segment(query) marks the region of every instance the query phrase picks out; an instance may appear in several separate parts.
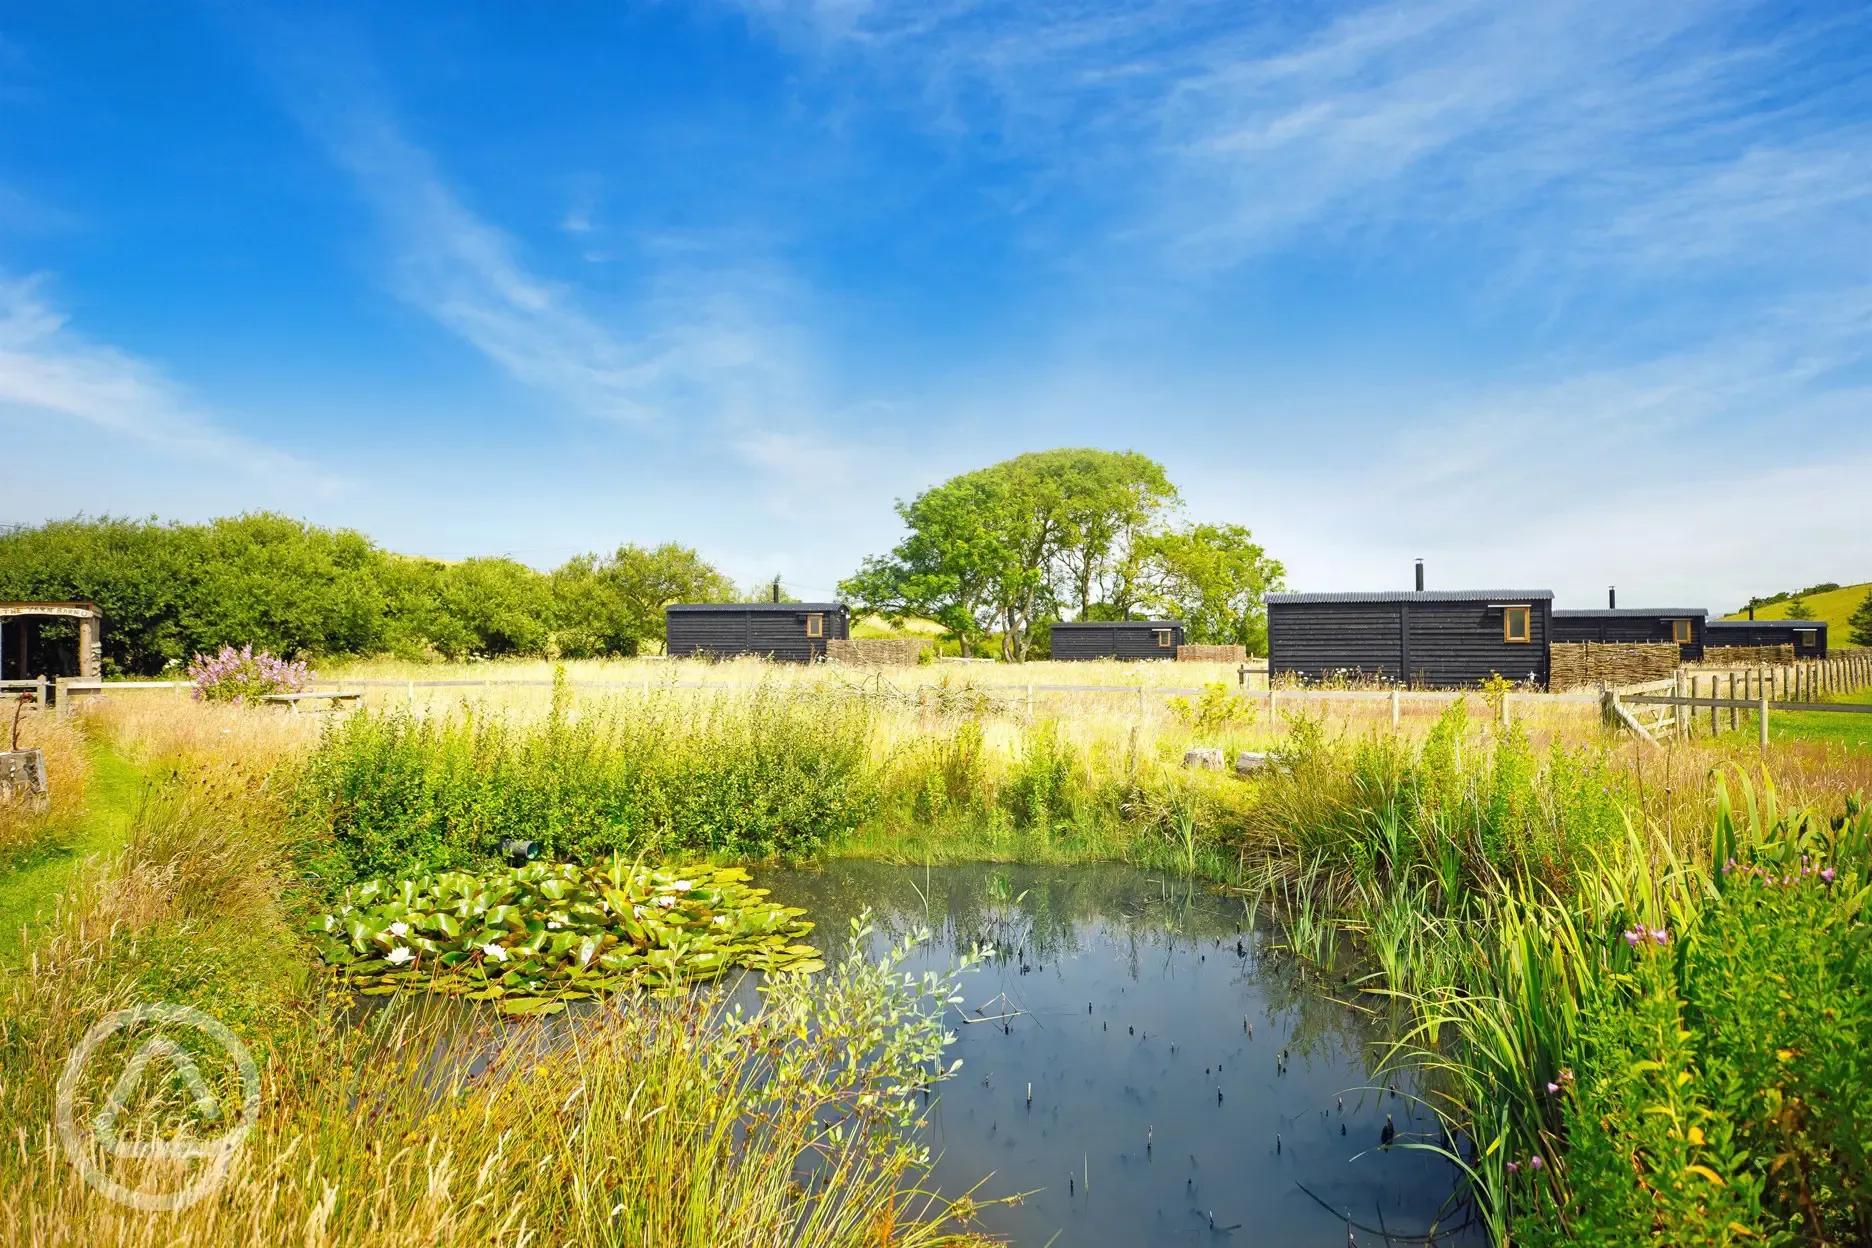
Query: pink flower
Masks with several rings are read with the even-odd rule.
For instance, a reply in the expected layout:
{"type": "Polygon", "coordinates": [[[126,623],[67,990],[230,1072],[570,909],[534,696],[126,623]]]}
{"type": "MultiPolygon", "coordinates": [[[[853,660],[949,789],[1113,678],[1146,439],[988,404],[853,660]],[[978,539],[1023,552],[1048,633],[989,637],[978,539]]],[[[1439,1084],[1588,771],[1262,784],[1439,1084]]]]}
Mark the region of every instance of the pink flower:
{"type": "Polygon", "coordinates": [[[1669,938],[1669,934],[1666,929],[1660,928],[1652,930],[1651,935],[1654,941],[1657,945],[1662,946],[1666,944],[1669,938]]]}
{"type": "Polygon", "coordinates": [[[1536,1154],[1531,1157],[1528,1164],[1530,1168],[1535,1171],[1539,1171],[1544,1168],[1544,1164],[1540,1155],[1536,1154]]]}
{"type": "Polygon", "coordinates": [[[1546,1085],[1546,1089],[1550,1095],[1557,1094],[1560,1089],[1560,1085],[1556,1082],[1550,1081],[1546,1085]]]}
{"type": "Polygon", "coordinates": [[[1518,1162],[1512,1161],[1508,1161],[1506,1167],[1508,1173],[1512,1174],[1517,1173],[1520,1167],[1518,1162]]]}
{"type": "Polygon", "coordinates": [[[1820,872],[1820,877],[1829,884],[1834,881],[1836,873],[1834,867],[1828,866],[1820,872]]]}

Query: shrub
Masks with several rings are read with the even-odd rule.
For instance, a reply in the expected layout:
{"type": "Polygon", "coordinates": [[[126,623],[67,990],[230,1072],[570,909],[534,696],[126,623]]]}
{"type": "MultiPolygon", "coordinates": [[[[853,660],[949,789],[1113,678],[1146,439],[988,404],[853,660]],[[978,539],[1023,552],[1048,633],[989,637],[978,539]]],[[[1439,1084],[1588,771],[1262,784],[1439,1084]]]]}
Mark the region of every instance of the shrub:
{"type": "Polygon", "coordinates": [[[311,681],[307,664],[277,658],[263,650],[256,653],[250,645],[237,650],[225,645],[216,656],[197,655],[186,670],[195,687],[194,696],[197,701],[238,703],[276,693],[302,692],[311,681]]]}

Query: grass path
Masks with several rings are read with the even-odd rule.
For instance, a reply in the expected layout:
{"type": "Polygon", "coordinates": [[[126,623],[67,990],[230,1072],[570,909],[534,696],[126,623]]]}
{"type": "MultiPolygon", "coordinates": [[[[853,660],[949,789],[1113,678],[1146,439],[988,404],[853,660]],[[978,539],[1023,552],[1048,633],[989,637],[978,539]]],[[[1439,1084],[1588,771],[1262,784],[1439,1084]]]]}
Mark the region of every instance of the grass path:
{"type": "Polygon", "coordinates": [[[18,954],[22,926],[47,910],[70,883],[79,865],[88,857],[113,855],[127,843],[144,776],[134,764],[106,747],[94,746],[90,758],[91,767],[85,795],[85,811],[79,835],[70,845],[0,880],[0,961],[18,954]]]}

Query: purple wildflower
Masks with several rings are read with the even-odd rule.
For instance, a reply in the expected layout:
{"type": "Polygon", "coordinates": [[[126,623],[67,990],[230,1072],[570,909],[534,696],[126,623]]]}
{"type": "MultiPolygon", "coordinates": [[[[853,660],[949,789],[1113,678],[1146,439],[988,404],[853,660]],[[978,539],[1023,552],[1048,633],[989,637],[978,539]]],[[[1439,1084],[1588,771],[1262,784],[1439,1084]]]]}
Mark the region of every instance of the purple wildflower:
{"type": "Polygon", "coordinates": [[[1539,1171],[1543,1169],[1544,1163],[1540,1155],[1536,1154],[1531,1157],[1528,1164],[1530,1168],[1535,1171],[1539,1171]]]}
{"type": "Polygon", "coordinates": [[[1549,1081],[1546,1085],[1547,1092],[1551,1095],[1557,1094],[1560,1090],[1560,1086],[1557,1082],[1549,1081]]]}
{"type": "Polygon", "coordinates": [[[1636,947],[1643,938],[1641,930],[1635,927],[1624,932],[1624,937],[1629,946],[1636,947]]]}
{"type": "Polygon", "coordinates": [[[264,651],[255,652],[249,644],[238,650],[226,645],[216,656],[198,655],[189,665],[188,674],[195,685],[195,700],[240,702],[271,693],[303,691],[312,678],[306,664],[278,658],[264,651]]]}
{"type": "Polygon", "coordinates": [[[1506,1167],[1508,1173],[1512,1174],[1517,1173],[1520,1167],[1519,1163],[1511,1160],[1507,1162],[1506,1167]]]}
{"type": "Polygon", "coordinates": [[[1820,878],[1829,884],[1834,881],[1836,873],[1834,867],[1828,866],[1820,872],[1820,878]]]}
{"type": "Polygon", "coordinates": [[[1652,929],[1651,934],[1652,938],[1657,945],[1661,946],[1666,944],[1669,938],[1668,930],[1663,928],[1652,929]]]}

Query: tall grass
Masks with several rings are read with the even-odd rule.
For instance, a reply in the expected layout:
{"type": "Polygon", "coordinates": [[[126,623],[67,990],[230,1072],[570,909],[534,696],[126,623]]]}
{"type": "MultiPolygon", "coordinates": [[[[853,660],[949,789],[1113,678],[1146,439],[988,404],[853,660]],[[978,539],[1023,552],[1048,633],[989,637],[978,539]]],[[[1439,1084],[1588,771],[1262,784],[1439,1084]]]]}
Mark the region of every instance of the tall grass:
{"type": "MultiPolygon", "coordinates": [[[[0,872],[16,871],[74,842],[84,811],[84,788],[90,770],[83,737],[76,724],[35,708],[29,708],[19,715],[19,748],[43,751],[50,801],[42,803],[22,797],[16,800],[0,800],[0,872]]],[[[17,702],[12,697],[0,698],[0,749],[10,748],[17,702]]]]}
{"type": "Polygon", "coordinates": [[[295,791],[295,818],[329,838],[345,874],[388,876],[465,865],[492,855],[502,838],[538,840],[548,855],[593,859],[609,854],[708,852],[754,857],[809,854],[869,816],[876,800],[868,753],[869,713],[862,701],[814,699],[774,686],[743,696],[653,696],[627,704],[595,702],[575,714],[566,695],[543,720],[519,721],[469,707],[455,715],[418,715],[401,711],[355,714],[335,723],[305,764],[295,791]]]}
{"type": "MultiPolygon", "coordinates": [[[[553,1023],[489,1024],[462,1010],[352,1012],[308,984],[301,924],[309,900],[296,880],[307,847],[279,841],[279,808],[267,785],[183,762],[161,768],[137,810],[130,848],[87,872],[6,984],[0,1016],[0,1091],[13,1119],[0,1153],[0,1241],[25,1245],[523,1244],[568,1242],[628,1245],[922,1245],[946,1242],[973,1207],[919,1196],[915,1184],[929,1158],[911,1139],[924,1085],[939,1075],[948,980],[901,975],[902,948],[880,964],[854,953],[824,976],[776,985],[757,1014],[738,1011],[719,993],[663,1002],[625,998],[616,1009],[553,1023]],[[55,1081],[81,1035],[111,1009],[145,1000],[195,1005],[225,1022],[252,1048],[264,1071],[264,1108],[221,1189],[201,1204],[152,1216],[106,1202],[67,1163],[51,1125],[55,1081]]],[[[82,1084],[78,1121],[86,1121],[142,1036],[125,1034],[98,1062],[101,1082],[82,1084]]],[[[185,1176],[150,1163],[95,1158],[120,1178],[173,1190],[185,1176]]],[[[193,1118],[173,1088],[138,1103],[139,1120],[171,1127],[193,1118]]],[[[198,1064],[225,1091],[229,1072],[205,1050],[198,1064]]]]}

